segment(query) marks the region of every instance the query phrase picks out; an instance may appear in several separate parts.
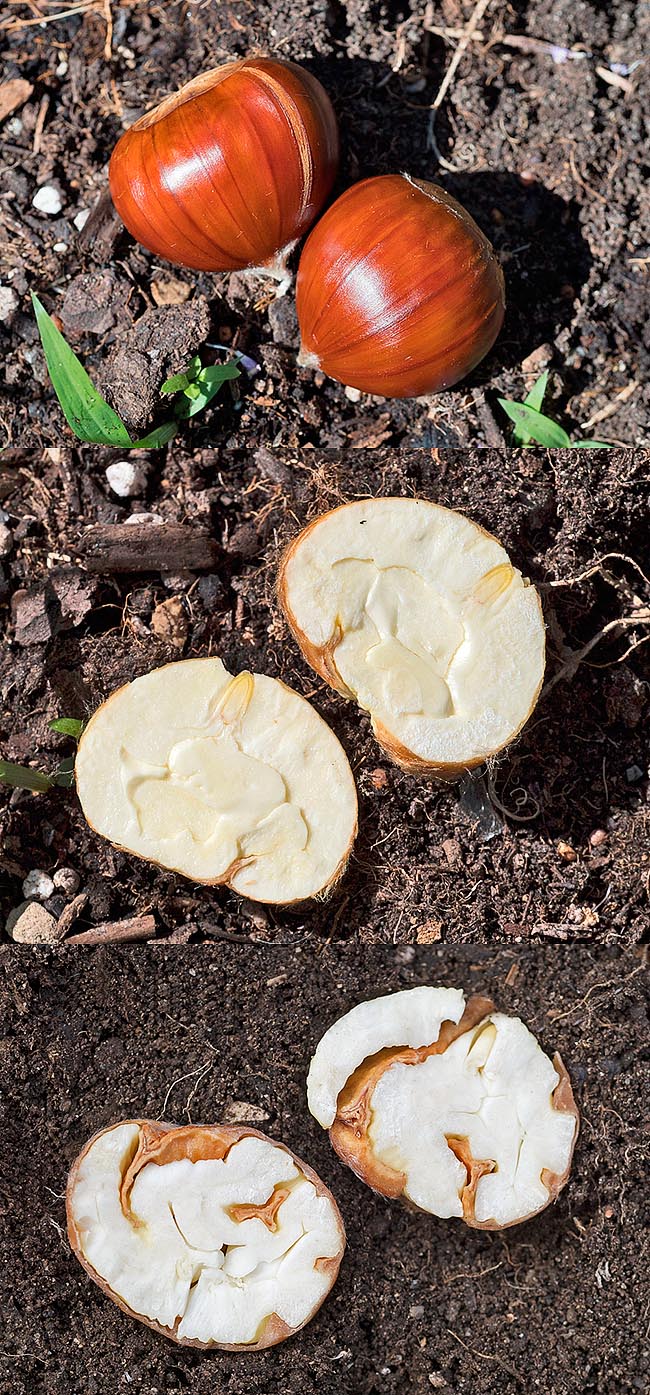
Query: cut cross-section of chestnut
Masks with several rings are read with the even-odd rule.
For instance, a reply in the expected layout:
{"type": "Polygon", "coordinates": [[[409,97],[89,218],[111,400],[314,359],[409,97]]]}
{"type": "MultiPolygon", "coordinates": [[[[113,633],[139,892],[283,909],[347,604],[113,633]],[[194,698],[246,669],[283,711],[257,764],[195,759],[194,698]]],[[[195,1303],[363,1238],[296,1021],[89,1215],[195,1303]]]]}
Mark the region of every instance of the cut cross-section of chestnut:
{"type": "Polygon", "coordinates": [[[500,1229],[530,1218],[554,1200],[568,1179],[580,1120],[567,1071],[558,1053],[551,1062],[522,1020],[496,1012],[488,999],[473,997],[466,1001],[461,990],[424,986],[360,1003],[332,1025],[321,1039],[310,1066],[307,1087],[309,1110],[330,1135],[333,1147],[344,1162],[374,1190],[388,1197],[402,1197],[418,1208],[443,1218],[458,1217],[474,1228],[500,1229]]]}
{"type": "Polygon", "coordinates": [[[316,1174],[283,1145],[247,1127],[170,1125],[135,1119],[102,1130],[85,1145],[70,1172],[65,1200],[71,1248],[90,1276],[122,1310],[182,1345],[258,1351],[287,1339],[311,1319],[334,1285],[345,1247],[345,1228],[334,1198],[316,1174]]]}
{"type": "Polygon", "coordinates": [[[300,361],[357,390],[389,397],[404,398],[434,393],[454,385],[477,365],[493,345],[503,322],[505,302],[503,274],[489,241],[463,207],[439,186],[402,175],[385,175],[365,180],[346,190],[327,211],[310,234],[301,255],[296,286],[297,311],[301,334],[300,361]]]}
{"type": "Polygon", "coordinates": [[[452,779],[496,754],[516,736],[532,712],[541,687],[545,658],[545,630],[538,593],[512,564],[500,542],[466,517],[421,498],[374,498],[347,504],[315,519],[290,545],[280,566],[279,597],[292,630],[307,661],[332,687],[371,714],[374,733],[387,754],[408,771],[452,779]]]}
{"type": "Polygon", "coordinates": [[[340,742],[310,704],[278,680],[245,671],[233,678],[219,658],[180,661],[155,670],[114,692],[93,715],[80,740],[75,769],[77,790],[84,814],[91,828],[125,850],[206,884],[226,883],[237,892],[262,902],[289,903],[325,893],[343,872],[357,831],[357,801],[353,776],[340,742]]]}
{"type": "Polygon", "coordinates": [[[288,252],[314,221],[334,182],[338,160],[338,135],[334,112],[325,90],[309,72],[295,63],[251,56],[202,74],[137,121],[119,140],[110,161],[110,190],[116,210],[133,236],[150,250],[176,264],[210,272],[260,267],[284,279],[288,252]]]}

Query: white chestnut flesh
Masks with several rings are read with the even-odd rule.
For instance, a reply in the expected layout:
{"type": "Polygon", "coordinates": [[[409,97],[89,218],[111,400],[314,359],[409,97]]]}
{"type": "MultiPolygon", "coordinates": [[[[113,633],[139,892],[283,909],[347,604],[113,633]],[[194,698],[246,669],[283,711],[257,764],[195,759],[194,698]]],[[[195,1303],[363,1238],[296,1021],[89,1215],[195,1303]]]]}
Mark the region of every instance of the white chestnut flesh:
{"type": "Polygon", "coordinates": [[[545,662],[545,630],[538,593],[511,563],[506,551],[496,539],[465,516],[422,499],[391,497],[354,501],[317,518],[303,530],[288,548],[280,568],[279,597],[290,626],[307,661],[332,687],[370,713],[374,734],[388,754],[407,771],[451,778],[493,756],[517,735],[533,711],[542,682],[545,662]]]}
{"type": "Polygon", "coordinates": [[[345,1246],[344,1226],[334,1199],[315,1173],[283,1146],[252,1129],[217,1126],[168,1126],[140,1120],[123,1122],[98,1133],[87,1143],[71,1170],[66,1197],[69,1237],[72,1249],[88,1273],[123,1310],[180,1344],[238,1350],[261,1349],[285,1340],[310,1320],[334,1285],[345,1246]]]}
{"type": "Polygon", "coordinates": [[[273,677],[243,672],[234,678],[217,658],[180,661],[155,670],[113,693],[94,714],[80,739],[75,768],[77,790],[86,820],[94,830],[125,850],[205,884],[226,883],[242,895],[262,901],[287,904],[326,892],[344,870],[357,830],[357,802],[354,781],[345,753],[332,731],[307,701],[273,677]]]}
{"type": "Polygon", "coordinates": [[[359,1005],[330,1028],[319,1043],[309,1071],[307,1090],[310,1111],[329,1133],[334,1149],[361,1179],[385,1196],[402,1197],[419,1209],[442,1218],[458,1217],[474,1228],[501,1229],[530,1218],[554,1200],[568,1179],[580,1120],[567,1072],[558,1053],[551,1062],[522,1020],[494,1011],[488,999],[470,998],[454,990],[433,987],[408,990],[359,1005]],[[398,1045],[399,1026],[409,1019],[409,998],[413,996],[413,1016],[398,1045]],[[424,1031],[423,1008],[429,1012],[430,1031],[424,1031]]]}

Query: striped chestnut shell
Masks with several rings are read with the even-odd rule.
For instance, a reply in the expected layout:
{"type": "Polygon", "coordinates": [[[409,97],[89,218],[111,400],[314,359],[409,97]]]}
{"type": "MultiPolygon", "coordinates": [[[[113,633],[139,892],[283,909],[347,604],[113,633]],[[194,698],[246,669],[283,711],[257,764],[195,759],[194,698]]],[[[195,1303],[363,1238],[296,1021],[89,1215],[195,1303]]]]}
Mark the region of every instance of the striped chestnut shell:
{"type": "Polygon", "coordinates": [[[504,278],[493,248],[466,210],[439,186],[402,175],[386,175],[365,180],[349,188],[325,213],[307,239],[299,264],[296,291],[301,338],[300,364],[316,368],[349,387],[386,397],[404,398],[436,393],[450,387],[469,374],[491,349],[502,325],[505,307],[504,278]]]}
{"type": "Polygon", "coordinates": [[[332,104],[320,83],[305,69],[294,63],[258,57],[229,62],[196,78],[133,124],[119,139],[110,160],[109,179],[114,206],[132,236],[150,251],[175,264],[211,272],[263,268],[283,280],[286,256],[313,222],[334,183],[338,162],[338,132],[332,104]]]}

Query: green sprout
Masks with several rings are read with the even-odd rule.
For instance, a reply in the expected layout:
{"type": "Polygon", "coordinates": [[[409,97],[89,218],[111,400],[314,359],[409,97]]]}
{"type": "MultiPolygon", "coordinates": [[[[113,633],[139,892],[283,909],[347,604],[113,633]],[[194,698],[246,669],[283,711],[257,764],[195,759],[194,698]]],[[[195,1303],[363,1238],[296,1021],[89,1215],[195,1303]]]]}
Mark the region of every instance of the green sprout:
{"type": "Polygon", "coordinates": [[[584,439],[572,441],[563,427],[541,412],[550,372],[545,370],[537,380],[522,403],[498,397],[499,404],[514,424],[512,435],[513,443],[522,446],[528,446],[531,442],[552,448],[582,448],[611,449],[609,444],[598,440],[584,439]]]}
{"type": "MultiPolygon", "coordinates": [[[[74,780],[74,757],[66,757],[59,764],[56,770],[52,774],[10,762],[0,760],[0,784],[5,784],[13,788],[24,789],[34,792],[46,792],[55,787],[71,788],[74,780]]],[[[70,737],[78,741],[84,729],[84,722],[78,719],[62,717],[56,719],[49,723],[50,730],[70,737]]]]}
{"type": "Polygon", "coordinates": [[[202,367],[200,358],[195,354],[185,372],[166,380],[161,390],[164,395],[179,395],[173,406],[173,417],[140,439],[132,440],[124,423],[95,387],[82,364],[36,295],[32,291],[31,296],[44,354],[53,387],[66,420],[74,434],[83,442],[117,447],[121,449],[154,449],[165,445],[177,432],[180,422],[197,414],[212,400],[224,382],[240,377],[240,370],[234,362],[202,367]]]}

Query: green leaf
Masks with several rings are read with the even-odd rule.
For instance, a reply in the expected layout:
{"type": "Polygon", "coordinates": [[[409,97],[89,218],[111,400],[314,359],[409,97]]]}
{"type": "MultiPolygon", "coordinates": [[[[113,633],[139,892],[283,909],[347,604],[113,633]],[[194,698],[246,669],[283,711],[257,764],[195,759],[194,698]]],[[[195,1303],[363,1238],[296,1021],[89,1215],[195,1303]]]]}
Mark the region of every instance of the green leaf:
{"type": "Polygon", "coordinates": [[[69,718],[57,718],[49,723],[50,730],[78,739],[83,731],[85,723],[82,720],[69,718]]]}
{"type": "Polygon", "coordinates": [[[165,381],[161,388],[161,393],[168,395],[180,391],[185,391],[188,386],[196,379],[201,370],[201,360],[199,355],[193,355],[186,369],[182,372],[174,375],[165,381]]]}
{"type": "Polygon", "coordinates": [[[188,419],[204,409],[217,393],[225,381],[234,379],[240,376],[240,371],[233,362],[210,366],[202,369],[197,378],[196,383],[191,385],[199,390],[198,396],[185,393],[185,401],[181,400],[175,409],[177,417],[181,419],[188,419]]]}
{"type": "Polygon", "coordinates": [[[162,385],[160,390],[162,394],[167,395],[186,390],[192,380],[187,372],[182,372],[167,379],[162,385]]]}
{"type": "Polygon", "coordinates": [[[156,449],[161,447],[168,443],[175,435],[178,429],[178,423],[175,421],[169,421],[154,429],[145,436],[132,443],[134,448],[151,449],[156,449]]]}
{"type": "Polygon", "coordinates": [[[598,440],[586,439],[571,442],[574,447],[579,448],[608,449],[613,449],[611,443],[606,443],[598,440]]]}
{"type": "Polygon", "coordinates": [[[64,415],[73,432],[80,440],[91,443],[131,448],[132,443],[125,425],[97,390],[77,357],[36,295],[32,292],[31,297],[43,349],[52,384],[64,415]]]}
{"type": "Polygon", "coordinates": [[[0,782],[13,787],[39,792],[46,792],[52,787],[53,779],[45,773],[23,766],[0,760],[0,782]]]}
{"type": "MultiPolygon", "coordinates": [[[[545,370],[536,381],[524,399],[523,405],[528,406],[537,412],[541,412],[549,376],[549,371],[545,370]]],[[[513,431],[513,442],[518,445],[525,446],[530,445],[531,437],[528,431],[521,426],[514,426],[513,431]]]]}
{"type": "Polygon", "coordinates": [[[543,446],[559,448],[564,448],[571,445],[570,438],[561,426],[539,412],[523,403],[515,402],[505,399],[499,398],[498,402],[515,426],[527,432],[530,439],[543,446]]]}
{"type": "Polygon", "coordinates": [[[536,381],[524,400],[524,405],[530,406],[534,411],[541,412],[549,376],[549,370],[545,370],[536,381]]]}
{"type": "Polygon", "coordinates": [[[67,788],[71,788],[74,783],[74,769],[75,761],[74,757],[69,757],[61,762],[55,774],[52,778],[52,783],[57,786],[67,788]]]}

